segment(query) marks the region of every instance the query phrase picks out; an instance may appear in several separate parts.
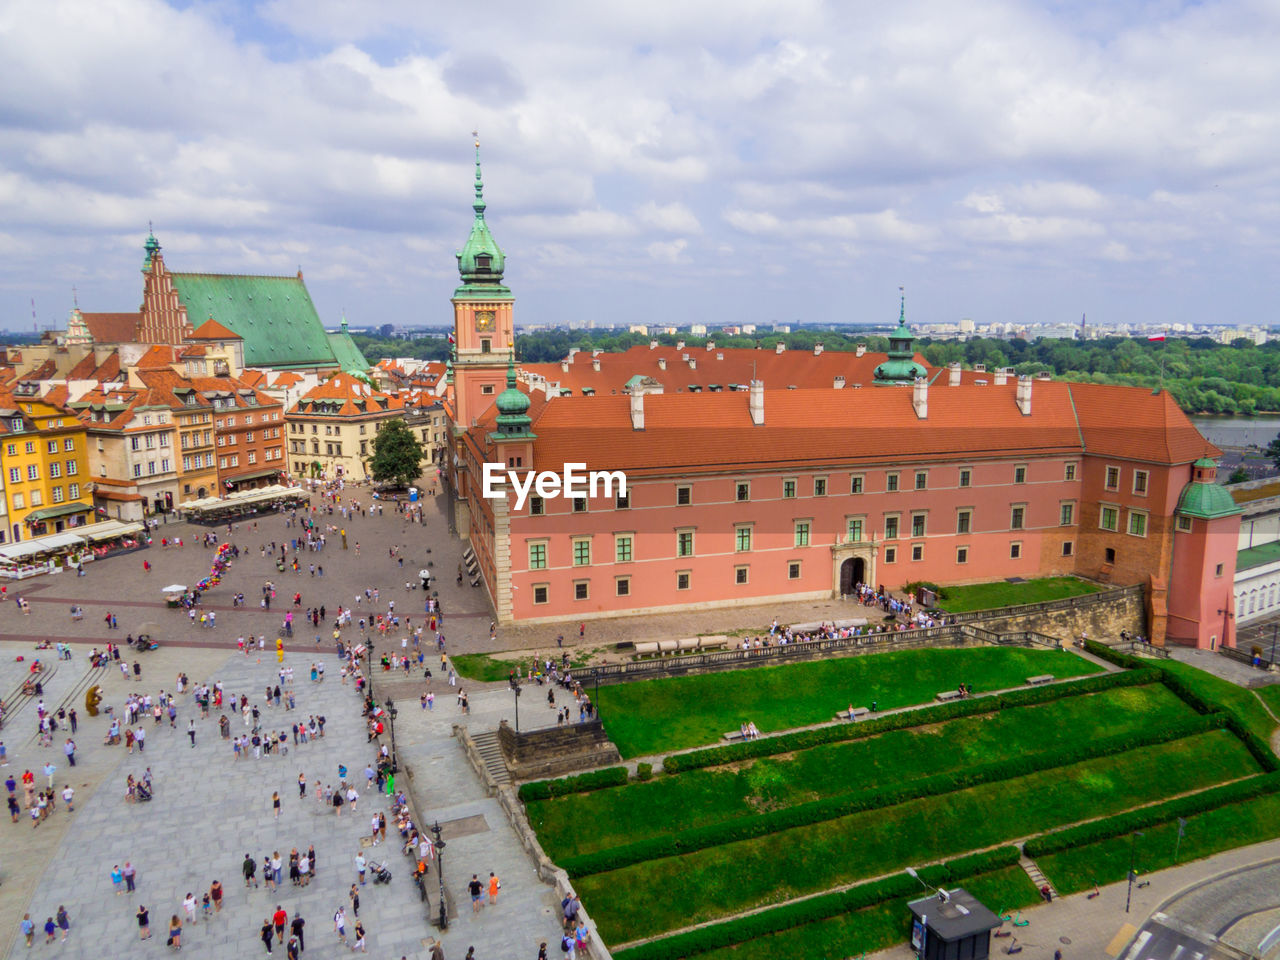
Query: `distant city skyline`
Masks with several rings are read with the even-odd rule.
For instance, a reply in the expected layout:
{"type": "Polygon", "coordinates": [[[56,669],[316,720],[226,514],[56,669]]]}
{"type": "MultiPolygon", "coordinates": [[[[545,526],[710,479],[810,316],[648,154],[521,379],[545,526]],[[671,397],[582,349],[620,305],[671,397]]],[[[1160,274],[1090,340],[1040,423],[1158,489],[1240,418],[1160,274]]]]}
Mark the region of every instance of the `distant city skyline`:
{"type": "Polygon", "coordinates": [[[1264,3],[1101,2],[845,5],[809,0],[602,5],[560,0],[536,8],[501,0],[477,10],[398,0],[355,5],[337,0],[267,0],[263,3],[51,0],[8,7],[0,24],[0,328],[27,330],[63,326],[76,298],[86,311],[137,310],[149,221],[173,270],[303,275],[326,325],[447,325],[458,250],[471,221],[472,128],[481,134],[488,221],[504,252],[520,325],[893,323],[904,284],[909,323],[1044,324],[1151,325],[1264,325],[1280,321],[1274,273],[1280,234],[1280,61],[1280,8],[1264,3]]]}

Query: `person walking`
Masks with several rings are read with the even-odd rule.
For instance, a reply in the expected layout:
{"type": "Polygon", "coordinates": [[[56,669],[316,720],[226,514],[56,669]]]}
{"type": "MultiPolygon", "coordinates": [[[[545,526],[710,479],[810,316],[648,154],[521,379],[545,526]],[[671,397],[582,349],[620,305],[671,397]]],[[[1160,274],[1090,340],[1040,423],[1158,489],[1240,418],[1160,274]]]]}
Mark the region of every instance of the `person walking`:
{"type": "Polygon", "coordinates": [[[345,945],[347,945],[345,908],[339,906],[336,911],[333,919],[335,932],[339,940],[345,945]]]}
{"type": "Polygon", "coordinates": [[[491,871],[488,883],[488,896],[490,905],[496,905],[498,897],[498,893],[500,888],[500,882],[495,873],[491,871]]]}
{"type": "Polygon", "coordinates": [[[64,905],[59,905],[56,917],[56,921],[57,925],[62,932],[61,942],[66,942],[69,932],[70,926],[68,913],[64,905]]]}
{"type": "Polygon", "coordinates": [[[126,887],[126,892],[131,893],[135,891],[136,873],[136,868],[133,867],[130,861],[126,861],[122,872],[126,887]]]}
{"type": "Polygon", "coordinates": [[[272,953],[272,944],[274,933],[272,922],[270,917],[264,919],[263,923],[260,930],[260,939],[264,944],[267,956],[272,953]]]}
{"type": "Polygon", "coordinates": [[[305,939],[304,935],[305,921],[301,916],[299,911],[295,911],[290,927],[292,938],[297,940],[299,952],[305,950],[305,939]]]}
{"type": "Polygon", "coordinates": [[[255,860],[250,854],[246,853],[242,866],[242,873],[244,877],[246,888],[250,887],[257,888],[258,884],[256,879],[257,865],[255,860]]]}
{"type": "Polygon", "coordinates": [[[181,949],[182,922],[178,914],[173,914],[169,923],[168,932],[167,945],[179,950],[181,949]]]}
{"type": "Polygon", "coordinates": [[[123,887],[123,874],[119,865],[114,865],[110,874],[114,889],[117,896],[121,895],[124,892],[123,887]]]}
{"type": "Polygon", "coordinates": [[[366,885],[366,872],[367,862],[362,852],[358,851],[354,859],[354,864],[358,874],[358,880],[360,885],[366,885]]]}
{"type": "MultiPolygon", "coordinates": [[[[306,795],[307,780],[304,773],[300,772],[298,776],[299,794],[299,799],[305,799],[306,795]]],[[[294,729],[295,745],[297,742],[297,727],[295,723],[294,729]]]]}
{"type": "Polygon", "coordinates": [[[35,924],[30,918],[30,914],[26,913],[20,923],[20,930],[25,939],[25,945],[30,948],[33,944],[33,940],[35,929],[35,924]]]}
{"type": "Polygon", "coordinates": [[[352,916],[358,918],[360,901],[358,888],[357,884],[352,883],[349,893],[349,898],[352,908],[352,916]]]}
{"type": "Polygon", "coordinates": [[[189,891],[183,901],[183,907],[188,923],[195,924],[197,917],[196,918],[197,901],[194,893],[189,891]]]}
{"type": "Polygon", "coordinates": [[[357,919],[354,928],[355,940],[351,948],[353,952],[357,951],[363,953],[367,953],[365,937],[365,931],[362,922],[357,919]]]}
{"type": "Polygon", "coordinates": [[[272,800],[272,805],[274,813],[274,819],[278,820],[280,816],[281,806],[281,802],[278,791],[273,793],[272,800]]]}
{"type": "Polygon", "coordinates": [[[471,897],[473,913],[479,913],[482,906],[482,901],[484,893],[484,884],[478,879],[478,875],[473,874],[472,880],[469,882],[468,887],[471,897]]]}
{"type": "Polygon", "coordinates": [[[222,908],[223,888],[220,880],[215,880],[211,886],[209,892],[213,905],[215,913],[220,913],[222,908]]]}
{"type": "Polygon", "coordinates": [[[149,913],[145,905],[140,905],[135,915],[138,923],[140,940],[147,940],[151,938],[151,934],[149,926],[149,913]]]}
{"type": "Polygon", "coordinates": [[[285,928],[289,918],[287,913],[279,903],[272,917],[277,943],[282,943],[284,939],[285,928]]]}
{"type": "Polygon", "coordinates": [[[194,749],[196,745],[196,730],[194,722],[194,719],[189,720],[189,725],[187,733],[189,737],[192,749],[194,749]]]}

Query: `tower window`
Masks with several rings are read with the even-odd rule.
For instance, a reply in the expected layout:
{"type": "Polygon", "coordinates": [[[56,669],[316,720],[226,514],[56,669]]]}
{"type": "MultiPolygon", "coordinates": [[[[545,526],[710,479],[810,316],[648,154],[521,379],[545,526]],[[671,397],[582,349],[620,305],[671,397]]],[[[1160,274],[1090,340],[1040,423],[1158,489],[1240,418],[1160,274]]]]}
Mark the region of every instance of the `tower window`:
{"type": "Polygon", "coordinates": [[[482,338],[480,342],[481,353],[486,354],[491,353],[491,340],[488,338],[482,338]]]}
{"type": "Polygon", "coordinates": [[[482,254],[476,257],[476,267],[478,271],[488,271],[491,266],[491,256],[482,254]]]}

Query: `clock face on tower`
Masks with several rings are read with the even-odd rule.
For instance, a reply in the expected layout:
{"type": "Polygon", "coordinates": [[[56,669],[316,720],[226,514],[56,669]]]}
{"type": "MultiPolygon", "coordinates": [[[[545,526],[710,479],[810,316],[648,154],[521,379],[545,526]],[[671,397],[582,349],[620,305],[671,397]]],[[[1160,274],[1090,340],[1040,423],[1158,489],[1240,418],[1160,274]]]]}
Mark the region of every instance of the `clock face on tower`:
{"type": "Polygon", "coordinates": [[[480,310],[475,312],[474,316],[475,320],[475,327],[478,332],[487,332],[493,329],[495,318],[495,313],[491,310],[480,310]]]}

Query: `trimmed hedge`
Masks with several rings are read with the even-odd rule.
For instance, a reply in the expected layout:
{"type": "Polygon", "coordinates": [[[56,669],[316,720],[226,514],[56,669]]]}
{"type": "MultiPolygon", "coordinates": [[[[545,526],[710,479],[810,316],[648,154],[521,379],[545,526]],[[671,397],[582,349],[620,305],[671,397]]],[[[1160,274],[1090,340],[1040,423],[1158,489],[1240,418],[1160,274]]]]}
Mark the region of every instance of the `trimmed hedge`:
{"type": "Polygon", "coordinates": [[[829,726],[668,756],[662,761],[665,773],[674,773],[737,762],[742,760],[805,749],[824,744],[865,738],[885,732],[992,712],[1006,708],[1042,704],[1066,697],[1091,694],[1119,687],[1144,685],[1160,681],[1163,675],[1152,668],[1090,677],[1067,683],[1020,689],[994,696],[954,701],[849,724],[829,726]]]}
{"type": "Polygon", "coordinates": [[[1056,749],[1037,754],[1022,755],[888,787],[869,788],[770,812],[696,827],[566,859],[559,864],[573,878],[619,869],[634,864],[683,854],[834,819],[867,810],[895,805],[914,799],[953,792],[1160,743],[1174,741],[1227,725],[1225,714],[1191,717],[1167,726],[1138,733],[1089,741],[1069,750],[1056,749]]]}
{"type": "MultiPolygon", "coordinates": [[[[811,923],[894,899],[922,893],[920,883],[904,873],[854,886],[846,890],[821,895],[646,943],[614,953],[615,960],[677,960],[811,923]]],[[[970,877],[1015,865],[1020,861],[1017,846],[1005,846],[918,870],[920,880],[931,887],[957,883],[970,877]]]]}
{"type": "Polygon", "coordinates": [[[591,791],[626,784],[629,779],[628,769],[624,766],[617,766],[557,779],[536,781],[523,784],[518,791],[519,798],[526,803],[574,793],[591,791]]]}
{"type": "Polygon", "coordinates": [[[1280,791],[1280,773],[1273,772],[1205,790],[1198,793],[1041,836],[1027,841],[1023,847],[1028,857],[1038,857],[1104,840],[1153,825],[1192,815],[1251,798],[1280,791]]]}

